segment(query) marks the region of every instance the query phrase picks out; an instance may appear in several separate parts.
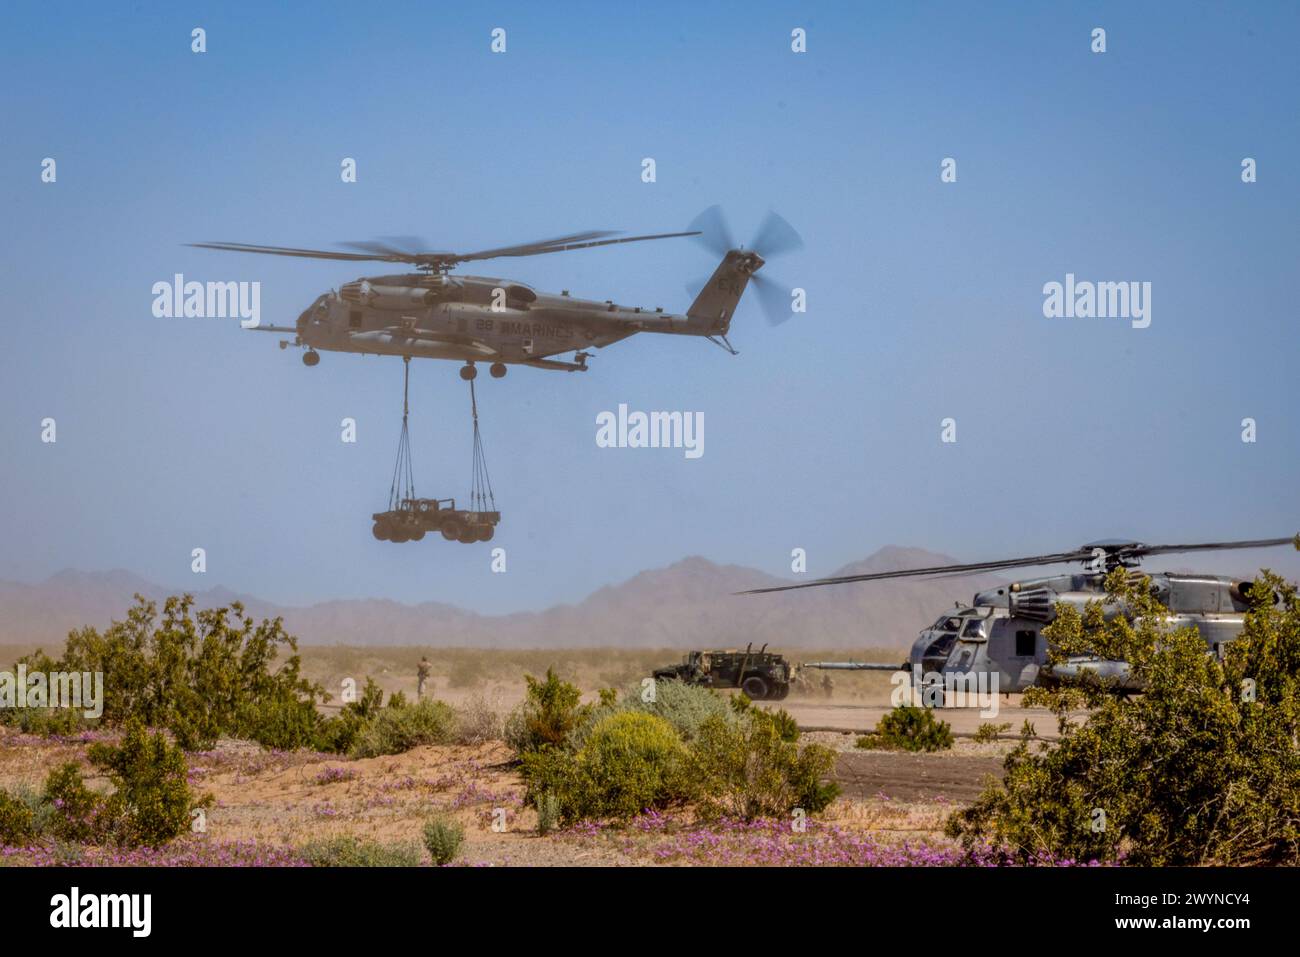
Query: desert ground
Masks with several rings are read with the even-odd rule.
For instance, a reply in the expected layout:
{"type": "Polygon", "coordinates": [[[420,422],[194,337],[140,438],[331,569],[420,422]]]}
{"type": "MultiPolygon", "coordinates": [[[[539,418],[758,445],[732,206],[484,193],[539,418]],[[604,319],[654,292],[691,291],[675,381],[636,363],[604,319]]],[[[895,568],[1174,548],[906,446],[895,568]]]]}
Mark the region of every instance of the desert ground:
{"type": "MultiPolygon", "coordinates": [[[[422,821],[435,811],[454,813],[466,831],[459,863],[474,865],[549,865],[947,863],[957,851],[941,830],[952,810],[976,798],[989,776],[997,776],[1024,720],[1046,737],[1055,723],[1045,711],[1023,708],[1017,696],[998,698],[998,715],[984,718],[977,709],[943,709],[958,738],[953,750],[932,754],[867,751],[855,747],[857,734],[872,729],[891,704],[887,672],[833,673],[830,691],[820,685],[768,707],[785,707],[805,730],[804,740],[825,744],[838,752],[834,775],[843,792],[830,808],[797,833],[787,822],[723,826],[696,823],[689,813],[644,819],[625,827],[585,826],[539,837],[534,812],[522,805],[523,785],[503,742],[418,748],[400,755],[363,759],[308,752],[272,752],[249,742],[222,740],[213,750],[189,755],[191,784],[214,799],[204,831],[157,852],[75,854],[81,862],[297,864],[294,849],[313,839],[346,834],[386,842],[417,841],[422,821]],[[984,721],[1011,726],[996,742],[976,743],[971,736],[984,721]]],[[[460,649],[309,647],[302,651],[304,673],[337,695],[345,680],[373,677],[385,691],[415,696],[417,662],[427,654],[433,675],[424,692],[458,706],[487,706],[503,716],[524,697],[524,674],[542,675],[549,666],[594,698],[601,687],[625,687],[681,656],[679,652],[610,650],[544,651],[487,651],[460,649]]],[[[0,730],[0,787],[37,786],[60,761],[84,761],[84,740],[52,741],[0,730]]],[[[831,653],[800,652],[793,661],[828,659],[831,653]]],[[[880,652],[878,657],[859,654],[858,660],[894,660],[898,652],[880,652]]],[[[4,661],[31,649],[0,648],[4,661]]]]}

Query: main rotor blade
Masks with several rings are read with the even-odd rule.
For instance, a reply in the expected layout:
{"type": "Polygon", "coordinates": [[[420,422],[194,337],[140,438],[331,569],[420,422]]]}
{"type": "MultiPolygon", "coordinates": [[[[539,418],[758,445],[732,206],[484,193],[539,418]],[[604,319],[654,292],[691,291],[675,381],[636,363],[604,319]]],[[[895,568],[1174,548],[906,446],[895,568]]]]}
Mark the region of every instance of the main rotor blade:
{"type": "Polygon", "coordinates": [[[769,211],[752,243],[752,248],[766,259],[803,248],[804,243],[798,232],[783,218],[773,211],[769,211]]]}
{"type": "MultiPolygon", "coordinates": [[[[1012,559],[854,575],[830,577],[795,584],[747,590],[737,594],[753,594],[783,591],[826,585],[936,575],[949,575],[1064,563],[1090,561],[1094,556],[1096,546],[1080,548],[1074,551],[1012,559]]],[[[1201,551],[1273,547],[1298,543],[1300,536],[1286,538],[1178,545],[1119,545],[1110,550],[1111,556],[1117,559],[1139,557],[1147,555],[1201,551]]]]}
{"type": "Polygon", "coordinates": [[[795,584],[760,588],[743,591],[736,594],[754,594],[792,590],[826,585],[961,573],[971,573],[1087,560],[1093,556],[1090,550],[1081,549],[1075,551],[1012,559],[898,570],[884,572],[823,578],[795,584]]]}
{"type": "Polygon", "coordinates": [[[455,254],[454,259],[459,262],[508,257],[520,257],[610,245],[697,235],[691,231],[583,241],[595,237],[609,236],[614,234],[608,231],[599,231],[517,246],[486,250],[467,254],[455,254]]]}
{"type": "Polygon", "coordinates": [[[700,242],[707,248],[718,256],[725,256],[727,252],[736,247],[735,243],[720,206],[715,205],[703,211],[689,224],[688,229],[701,236],[700,242]]]}
{"type": "MultiPolygon", "coordinates": [[[[343,242],[338,244],[345,247],[392,257],[404,257],[414,260],[430,254],[420,252],[421,248],[428,245],[418,237],[406,236],[398,237],[382,237],[376,241],[343,242]]],[[[439,253],[435,255],[449,255],[444,253],[439,253]]]]}
{"type": "Polygon", "coordinates": [[[414,237],[394,237],[386,242],[375,241],[340,243],[360,252],[329,251],[238,243],[212,242],[185,244],[191,247],[339,261],[387,261],[445,268],[460,262],[507,257],[518,257],[609,245],[697,235],[694,231],[612,238],[616,233],[609,231],[587,231],[540,241],[467,253],[414,251],[393,246],[393,241],[405,243],[414,237]]]}
{"type": "Polygon", "coordinates": [[[766,319],[770,325],[776,326],[793,317],[792,303],[789,293],[784,285],[768,276],[756,273],[749,279],[754,286],[766,319]]]}
{"type": "Polygon", "coordinates": [[[357,261],[382,260],[397,261],[411,261],[406,257],[375,253],[367,254],[301,249],[289,247],[263,246],[250,244],[205,242],[185,244],[192,247],[231,251],[332,260],[357,261]]]}
{"type": "Polygon", "coordinates": [[[1148,555],[1205,551],[1247,549],[1273,547],[1295,543],[1296,537],[1270,539],[1176,545],[1141,546],[1134,550],[1133,554],[1148,555]]]}

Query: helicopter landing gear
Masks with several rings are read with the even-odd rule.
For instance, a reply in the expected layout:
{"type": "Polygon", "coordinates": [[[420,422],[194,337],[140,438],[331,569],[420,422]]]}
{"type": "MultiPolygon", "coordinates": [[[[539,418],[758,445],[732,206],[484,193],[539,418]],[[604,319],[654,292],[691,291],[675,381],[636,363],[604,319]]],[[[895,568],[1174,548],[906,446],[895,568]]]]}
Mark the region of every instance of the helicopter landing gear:
{"type": "Polygon", "coordinates": [[[504,363],[498,362],[494,362],[490,367],[490,373],[493,378],[503,378],[507,373],[507,367],[504,363]]]}
{"type": "Polygon", "coordinates": [[[316,366],[320,361],[320,355],[314,350],[309,350],[303,354],[302,359],[305,366],[312,367],[316,366]]]}
{"type": "Polygon", "coordinates": [[[471,381],[477,377],[477,370],[473,363],[467,363],[460,371],[460,377],[464,380],[471,381]]]}

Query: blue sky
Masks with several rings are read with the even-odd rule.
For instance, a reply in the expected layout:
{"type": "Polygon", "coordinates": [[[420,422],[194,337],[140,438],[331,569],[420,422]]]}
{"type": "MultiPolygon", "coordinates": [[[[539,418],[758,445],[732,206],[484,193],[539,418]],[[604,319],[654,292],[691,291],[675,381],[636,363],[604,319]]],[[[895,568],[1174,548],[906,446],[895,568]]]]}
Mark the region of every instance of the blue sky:
{"type": "MultiPolygon", "coordinates": [[[[1291,168],[1300,136],[1300,8],[1293,4],[473,4],[17,4],[6,5],[0,39],[3,351],[0,355],[0,577],[36,581],[62,568],[126,569],[177,587],[227,586],[288,603],[364,596],[447,601],[488,612],[543,607],[690,554],[787,573],[791,548],[807,548],[810,574],[828,573],[891,542],[977,559],[1054,550],[1109,536],[1183,542],[1283,535],[1299,530],[1295,264],[1300,253],[1300,192],[1291,168]],[[491,574],[487,546],[374,542],[368,516],[385,502],[400,422],[400,362],[328,353],[314,370],[233,320],[153,318],[151,285],[181,271],[188,279],[261,281],[263,322],[289,323],[320,293],[366,272],[350,264],[253,257],[183,248],[208,239],[319,247],[390,234],[420,234],[435,248],[479,248],[585,229],[676,230],[717,202],[744,239],[773,207],[803,233],[806,249],[768,265],[771,276],[808,290],[809,312],[773,330],[747,298],[731,330],[737,358],[695,339],[639,336],[596,353],[585,376],[517,369],[479,389],[484,439],[503,518],[508,573],[491,574]],[[1081,279],[1152,282],[1152,324],[1043,318],[1042,286],[1071,272],[1081,279]],[[706,454],[597,448],[594,417],[618,406],[703,412],[706,454]],[[191,548],[207,549],[208,574],[190,574],[191,548]],[[342,417],[358,419],[359,442],[339,442],[342,417]],[[1258,160],[1259,182],[1240,182],[1242,157],[1258,160]],[[358,183],[340,182],[341,158],[357,159],[358,183]],[[58,443],[40,443],[40,421],[57,419],[58,443]],[[808,30],[808,53],[790,52],[792,28],[808,30]],[[1106,28],[1108,52],[1091,54],[1089,32],[1106,28]],[[942,158],[957,159],[958,182],[940,183],[942,158]],[[206,28],[208,53],[189,51],[193,27],[206,28]],[[58,183],[40,183],[45,156],[58,160],[58,183]],[[1240,442],[1242,418],[1258,420],[1258,442],[1240,442]],[[489,52],[492,28],[507,30],[507,53],[489,52]],[[943,418],[957,419],[957,443],[939,442],[943,418]],[[641,183],[641,158],[656,159],[658,182],[641,183]]],[[[709,275],[713,256],[685,239],[493,263],[479,271],[577,295],[683,311],[688,283],[709,275]]],[[[470,478],[468,399],[453,362],[412,364],[412,448],[420,493],[466,496],[470,478]]],[[[1296,576],[1299,556],[1282,552],[1196,563],[1197,567],[1250,570],[1263,560],[1296,576]]]]}

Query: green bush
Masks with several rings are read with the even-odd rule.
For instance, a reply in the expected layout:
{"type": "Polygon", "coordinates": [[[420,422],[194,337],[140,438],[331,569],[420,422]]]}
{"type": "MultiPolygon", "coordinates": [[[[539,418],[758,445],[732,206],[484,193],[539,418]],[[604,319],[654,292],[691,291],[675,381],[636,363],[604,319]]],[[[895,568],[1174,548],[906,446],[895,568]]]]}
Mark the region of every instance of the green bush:
{"type": "Polygon", "coordinates": [[[561,815],[560,802],[558,796],[551,792],[546,792],[537,796],[535,802],[538,818],[538,823],[537,827],[539,835],[545,836],[551,833],[561,825],[561,815]]]}
{"type": "Polygon", "coordinates": [[[120,745],[93,744],[88,751],[89,760],[109,777],[114,791],[106,796],[86,788],[79,765],[68,761],[50,773],[45,783],[41,824],[61,840],[79,843],[112,843],[128,847],[159,846],[189,830],[192,809],[208,804],[210,799],[197,800],[189,787],[184,753],[159,733],[147,734],[141,723],[130,722],[120,745]]]}
{"type": "Polygon", "coordinates": [[[127,846],[159,846],[189,830],[192,808],[198,806],[188,784],[186,763],[181,747],[170,744],[161,733],[148,734],[139,722],[131,721],[120,745],[92,744],[88,752],[89,761],[107,774],[114,787],[114,792],[107,800],[107,817],[111,821],[114,841],[127,846]]]}
{"type": "Polygon", "coordinates": [[[44,800],[53,810],[51,829],[59,840],[76,843],[100,843],[108,838],[110,826],[103,797],[85,786],[79,765],[75,762],[66,762],[55,769],[48,775],[44,787],[44,800]]]}
{"type": "MultiPolygon", "coordinates": [[[[255,625],[238,602],[222,608],[193,611],[194,599],[189,595],[167,598],[160,620],[156,604],[138,595],[124,622],[115,622],[102,633],[90,627],[71,632],[60,660],[39,652],[22,660],[29,670],[104,673],[102,724],[119,727],[134,718],[149,727],[169,729],[185,749],[208,748],[221,736],[243,737],[284,749],[309,744],[318,720],[315,705],[323,690],[302,678],[296,640],[285,632],[280,618],[255,625]]],[[[65,731],[86,723],[77,711],[59,711],[4,719],[31,722],[35,730],[65,731]]]]}
{"type": "Polygon", "coordinates": [[[953,746],[954,738],[949,724],[936,718],[930,709],[907,705],[896,707],[881,718],[874,732],[858,739],[857,747],[869,749],[902,750],[916,752],[932,752],[949,749],[953,746]]]}
{"type": "Polygon", "coordinates": [[[1048,858],[1128,863],[1146,866],[1300,864],[1300,686],[1300,609],[1295,588],[1264,572],[1251,589],[1252,603],[1240,636],[1228,645],[1223,663],[1207,652],[1205,640],[1195,628],[1174,628],[1147,579],[1118,569],[1107,578],[1107,601],[1090,603],[1083,612],[1062,603],[1046,633],[1052,658],[1089,654],[1129,663],[1131,677],[1144,692],[1119,698],[1097,684],[1053,690],[1031,689],[1025,702],[1053,708],[1061,731],[1057,741],[1031,752],[1027,735],[1006,760],[1004,778],[967,809],[950,818],[947,831],[970,847],[993,844],[1021,863],[1048,858]],[[1081,705],[1092,708],[1082,722],[1072,716],[1081,705]]]}
{"type": "Polygon", "coordinates": [[[577,687],[560,679],[549,667],[544,681],[526,674],[526,697],[519,707],[514,710],[507,721],[505,729],[506,742],[519,756],[546,748],[569,746],[569,736],[587,720],[593,710],[593,706],[581,704],[581,692],[577,687]]]}
{"type": "Polygon", "coordinates": [[[464,836],[463,829],[459,823],[449,816],[438,816],[426,822],[423,829],[424,844],[434,864],[442,866],[451,863],[456,857],[463,842],[464,836]]]}
{"type": "Polygon", "coordinates": [[[646,701],[643,686],[638,684],[626,688],[615,702],[606,702],[596,707],[583,725],[571,735],[571,744],[580,748],[598,722],[611,715],[623,712],[636,712],[652,714],[669,722],[687,744],[696,738],[703,723],[710,717],[719,716],[726,718],[732,714],[725,697],[710,689],[687,684],[679,680],[660,680],[655,682],[653,700],[646,701]]]}
{"type": "Polygon", "coordinates": [[[359,700],[345,703],[337,716],[323,719],[318,723],[313,740],[313,747],[319,751],[345,754],[352,751],[362,731],[369,722],[383,707],[383,692],[373,678],[368,676],[359,700]]]}
{"type": "Polygon", "coordinates": [[[350,753],[361,758],[402,753],[418,746],[450,743],[454,738],[457,730],[457,716],[454,710],[444,702],[426,698],[415,704],[392,703],[374,713],[358,731],[350,753]]]}
{"type": "Polygon", "coordinates": [[[747,701],[736,705],[737,719],[730,722],[715,715],[701,726],[699,736],[689,752],[688,775],[700,812],[705,817],[724,816],[745,819],[786,816],[797,808],[813,814],[824,810],[839,793],[838,785],[826,780],[834,767],[835,753],[822,745],[798,746],[796,726],[794,740],[787,739],[792,725],[781,717],[785,712],[772,713],[750,706],[747,701]]]}
{"type": "Polygon", "coordinates": [[[1009,731],[1012,726],[1010,723],[1003,723],[999,724],[991,722],[985,722],[980,724],[972,739],[977,743],[989,743],[996,742],[1002,733],[1009,731]]]}
{"type": "Polygon", "coordinates": [[[419,846],[412,842],[385,844],[371,840],[359,839],[353,836],[340,836],[312,841],[299,848],[299,855],[314,867],[418,867],[423,860],[419,846]]]}
{"type": "Polygon", "coordinates": [[[631,712],[610,716],[596,726],[578,756],[579,766],[588,785],[590,817],[630,818],[647,809],[664,807],[683,796],[682,767],[685,753],[680,739],[670,723],[662,718],[649,714],[631,712]]]}
{"type": "Polygon", "coordinates": [[[523,754],[523,772],[527,787],[525,802],[537,808],[542,800],[555,802],[546,812],[565,823],[589,819],[629,819],[648,809],[660,809],[685,799],[686,783],[683,774],[686,752],[676,732],[666,720],[646,713],[624,712],[608,716],[595,726],[582,749],[575,753],[552,745],[523,754]]]}
{"type": "Polygon", "coordinates": [[[37,835],[32,809],[28,804],[4,791],[0,791],[0,846],[9,847],[25,847],[31,844],[37,835]]]}

